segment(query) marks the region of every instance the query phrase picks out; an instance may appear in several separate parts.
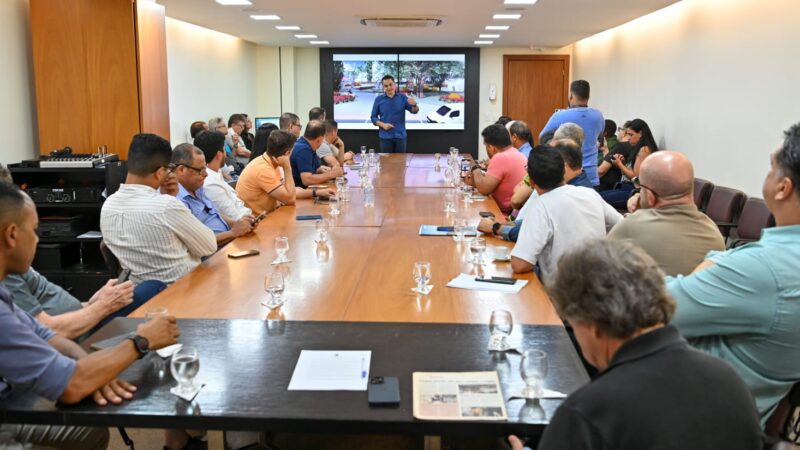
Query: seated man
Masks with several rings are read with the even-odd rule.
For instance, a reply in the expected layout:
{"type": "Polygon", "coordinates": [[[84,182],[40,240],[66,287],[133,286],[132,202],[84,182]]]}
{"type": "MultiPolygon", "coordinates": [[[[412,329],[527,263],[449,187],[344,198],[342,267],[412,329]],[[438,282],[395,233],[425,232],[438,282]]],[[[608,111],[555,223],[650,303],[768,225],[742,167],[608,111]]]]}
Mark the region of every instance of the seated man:
{"type": "MultiPolygon", "coordinates": [[[[29,315],[14,305],[12,296],[5,287],[0,286],[0,399],[13,392],[32,392],[49,400],[74,405],[90,395],[98,405],[117,404],[133,398],[136,387],[116,378],[121,372],[146,353],[175,343],[179,333],[174,317],[160,317],[138,326],[136,334],[111,348],[88,354],[80,346],[37,322],[29,315]]],[[[0,182],[0,282],[10,274],[23,274],[28,272],[36,250],[38,218],[35,205],[27,195],[11,184],[0,182]]],[[[50,448],[83,449],[105,449],[109,440],[107,428],[1,424],[0,429],[0,448],[28,448],[32,445],[50,448]]]]}
{"type": "Polygon", "coordinates": [[[509,133],[503,125],[494,124],[487,127],[482,131],[483,143],[490,160],[485,174],[478,165],[474,165],[464,179],[465,183],[476,188],[480,194],[492,196],[500,209],[504,214],[509,214],[512,210],[510,201],[514,187],[522,180],[525,175],[526,158],[518,151],[511,146],[511,139],[509,133]]]}
{"type": "Polygon", "coordinates": [[[561,255],[570,248],[589,239],[604,237],[607,231],[622,219],[621,215],[603,200],[595,190],[564,184],[565,167],[563,158],[557,148],[539,145],[532,151],[527,165],[531,183],[538,195],[530,200],[530,204],[525,212],[517,241],[511,253],[511,265],[514,273],[523,273],[533,271],[538,262],[541,278],[546,281],[555,274],[557,262],[561,255]]]}
{"type": "Polygon", "coordinates": [[[345,162],[353,160],[354,156],[353,152],[346,151],[344,143],[338,136],[338,123],[331,119],[324,121],[325,130],[325,134],[323,142],[317,150],[317,155],[325,165],[332,167],[337,166],[344,166],[345,162]]]}
{"type": "Polygon", "coordinates": [[[213,254],[217,249],[214,233],[195,218],[182,202],[172,196],[160,194],[157,190],[167,178],[172,152],[168,141],[154,134],[137,134],[132,140],[128,155],[128,171],[126,182],[104,202],[101,212],[100,225],[105,243],[119,260],[122,267],[131,270],[131,280],[136,284],[149,279],[157,280],[170,284],[199,265],[202,257],[213,254]]]}
{"type": "Polygon", "coordinates": [[[512,146],[520,151],[527,160],[532,147],[532,137],[531,132],[527,124],[523,121],[519,120],[515,120],[508,123],[506,126],[510,134],[512,146]]]}
{"type": "Polygon", "coordinates": [[[267,139],[267,151],[248,165],[237,183],[236,190],[240,198],[257,214],[264,212],[269,213],[281,205],[294,205],[297,198],[312,198],[320,195],[329,196],[335,194],[331,189],[305,189],[295,186],[293,177],[285,175],[291,172],[290,156],[296,139],[291,132],[276,130],[271,133],[267,139]]]}
{"type": "MultiPolygon", "coordinates": [[[[571,324],[585,359],[600,371],[589,383],[571,394],[556,411],[537,446],[538,450],[561,449],[581,450],[596,449],[636,450],[657,448],[719,450],[754,450],[763,448],[760,428],[753,400],[742,381],[727,363],[690,348],[675,327],[669,324],[677,306],[665,289],[662,273],[652,259],[642,251],[628,244],[601,240],[586,243],[562,255],[557,275],[548,290],[554,305],[560,316],[571,324]]],[[[522,450],[521,441],[511,437],[512,449],[522,450]]]]}
{"type": "Polygon", "coordinates": [[[325,128],[322,122],[314,120],[308,123],[303,137],[299,138],[295,144],[290,157],[292,173],[295,185],[300,187],[306,189],[311,185],[323,184],[344,174],[342,167],[339,166],[331,168],[326,166],[322,166],[319,158],[316,153],[323,141],[325,132],[325,128]]]}
{"type": "Polygon", "coordinates": [[[208,126],[207,122],[201,121],[196,121],[191,124],[190,129],[190,135],[192,142],[202,131],[208,131],[208,126]]]}
{"type": "Polygon", "coordinates": [[[177,145],[172,154],[171,162],[179,183],[179,192],[177,198],[183,202],[197,219],[214,232],[217,244],[220,247],[238,237],[251,232],[253,227],[254,216],[248,215],[236,221],[221,215],[214,204],[205,194],[203,184],[207,174],[204,155],[201,150],[188,143],[177,145]]]}
{"type": "Polygon", "coordinates": [[[234,156],[240,159],[243,159],[242,163],[246,163],[250,156],[251,152],[247,149],[244,141],[241,137],[241,134],[245,131],[246,117],[241,114],[234,114],[229,117],[227,134],[225,137],[226,143],[233,151],[234,156]]]}
{"type": "Polygon", "coordinates": [[[632,203],[638,203],[638,210],[616,225],[610,232],[608,238],[616,240],[626,240],[640,247],[653,257],[667,275],[689,275],[710,250],[721,251],[725,249],[725,242],[716,224],[706,215],[698,211],[693,199],[694,174],[692,164],[684,154],[668,151],[660,151],[645,160],[642,164],[638,181],[641,191],[632,198],[632,203]]]}
{"type": "Polygon", "coordinates": [[[279,129],[285,131],[289,132],[295,136],[296,138],[300,138],[302,129],[302,125],[299,118],[296,114],[289,112],[285,112],[280,116],[279,123],[279,129]]]}
{"type": "Polygon", "coordinates": [[[800,122],[790,127],[782,146],[771,155],[771,167],[763,184],[763,196],[776,221],[776,227],[765,229],[759,241],[724,252],[710,252],[692,275],[667,278],[667,285],[678,306],[674,324],[691,345],[726,361],[740,374],[754,396],[763,424],[779,402],[800,379],[800,276],[800,195],[800,122]]]}
{"type": "Polygon", "coordinates": [[[202,134],[195,139],[194,146],[198,148],[203,152],[207,167],[206,176],[203,186],[206,195],[214,204],[223,216],[236,220],[252,216],[252,211],[246,207],[243,201],[238,198],[235,191],[224,179],[221,173],[221,169],[225,159],[224,145],[225,137],[220,132],[209,131],[202,134]]]}

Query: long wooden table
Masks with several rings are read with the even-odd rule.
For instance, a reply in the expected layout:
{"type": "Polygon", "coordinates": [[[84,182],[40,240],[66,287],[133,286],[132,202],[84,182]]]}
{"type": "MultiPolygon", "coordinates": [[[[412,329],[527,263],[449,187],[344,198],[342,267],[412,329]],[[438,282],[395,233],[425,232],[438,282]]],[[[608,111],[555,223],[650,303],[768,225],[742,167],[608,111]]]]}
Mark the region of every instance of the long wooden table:
{"type": "MultiPolygon", "coordinates": [[[[518,295],[447,288],[446,284],[460,273],[472,273],[478,269],[468,262],[468,245],[446,237],[425,237],[417,235],[421,224],[450,225],[456,217],[466,218],[471,226],[478,225],[480,211],[491,211],[501,218],[501,214],[492,198],[467,204],[458,199],[456,214],[443,213],[445,187],[443,171],[434,169],[433,155],[383,155],[380,173],[375,173],[376,207],[365,208],[357,171],[349,171],[351,201],[342,204],[342,215],[328,216],[329,206],[302,199],[294,206],[284,206],[269,215],[252,234],[237,239],[134,313],[133,317],[141,317],[148,308],[165,307],[178,318],[231,319],[264,319],[271,311],[260,304],[267,295],[263,287],[265,273],[280,269],[286,276],[286,302],[279,312],[289,320],[474,323],[487,323],[492,309],[510,310],[516,322],[528,324],[561,324],[538,278],[533,274],[513,275],[509,263],[490,263],[484,268],[487,275],[512,276],[530,281],[518,295]],[[415,261],[431,261],[433,291],[425,296],[413,293],[412,267],[415,261]],[[295,215],[322,214],[332,225],[326,248],[316,245],[315,221],[296,221],[295,215]],[[276,236],[289,237],[291,263],[278,266],[270,265],[276,256],[273,243],[276,236]],[[261,255],[237,260],[229,259],[228,254],[248,249],[258,249],[261,255]]],[[[489,255],[494,246],[511,247],[510,243],[486,235],[489,255]]]]}

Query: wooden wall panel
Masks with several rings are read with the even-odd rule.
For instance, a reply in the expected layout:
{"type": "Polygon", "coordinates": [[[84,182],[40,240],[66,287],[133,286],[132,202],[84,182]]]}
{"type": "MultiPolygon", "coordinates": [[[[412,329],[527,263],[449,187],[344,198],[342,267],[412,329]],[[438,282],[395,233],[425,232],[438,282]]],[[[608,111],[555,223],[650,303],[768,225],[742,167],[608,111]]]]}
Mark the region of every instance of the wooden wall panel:
{"type": "Polygon", "coordinates": [[[142,131],[156,134],[168,140],[170,139],[169,105],[168,92],[165,17],[165,9],[163,5],[156,4],[154,0],[136,0],[136,19],[137,41],[139,57],[138,62],[140,93],[140,103],[142,131]]]}

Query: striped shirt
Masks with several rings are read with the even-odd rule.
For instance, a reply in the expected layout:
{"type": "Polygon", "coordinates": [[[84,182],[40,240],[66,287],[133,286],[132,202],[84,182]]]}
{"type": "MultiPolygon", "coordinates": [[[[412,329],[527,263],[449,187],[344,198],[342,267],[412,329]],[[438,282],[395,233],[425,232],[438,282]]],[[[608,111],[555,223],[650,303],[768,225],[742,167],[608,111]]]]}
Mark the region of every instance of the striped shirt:
{"type": "Polygon", "coordinates": [[[122,184],[118,190],[105,201],[101,211],[100,226],[105,243],[119,260],[122,267],[131,270],[131,280],[137,284],[145,280],[157,280],[167,283],[173,283],[200,264],[200,258],[214,253],[217,249],[214,233],[195,218],[186,206],[175,197],[161,194],[151,187],[138,184],[122,184]]]}
{"type": "Polygon", "coordinates": [[[204,182],[205,195],[214,203],[218,210],[222,215],[235,221],[239,220],[245,215],[251,214],[252,212],[237,195],[236,191],[224,180],[222,174],[209,168],[207,171],[207,176],[204,182]]]}

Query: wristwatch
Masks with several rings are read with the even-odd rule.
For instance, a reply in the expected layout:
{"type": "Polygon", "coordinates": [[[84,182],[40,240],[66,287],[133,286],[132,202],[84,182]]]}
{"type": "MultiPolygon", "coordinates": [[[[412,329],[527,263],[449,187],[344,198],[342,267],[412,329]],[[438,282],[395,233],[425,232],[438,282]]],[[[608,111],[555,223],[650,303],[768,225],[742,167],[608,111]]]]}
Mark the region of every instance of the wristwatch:
{"type": "Polygon", "coordinates": [[[134,348],[136,349],[139,354],[139,359],[143,358],[144,356],[148,354],[150,350],[149,343],[148,339],[142,336],[133,334],[127,338],[132,340],[134,344],[134,348]]]}
{"type": "Polygon", "coordinates": [[[313,188],[311,189],[312,193],[312,198],[318,197],[317,196],[317,192],[316,188],[313,188]]]}
{"type": "Polygon", "coordinates": [[[492,231],[494,235],[497,235],[502,226],[503,225],[499,222],[495,222],[492,226],[492,231]]]}

